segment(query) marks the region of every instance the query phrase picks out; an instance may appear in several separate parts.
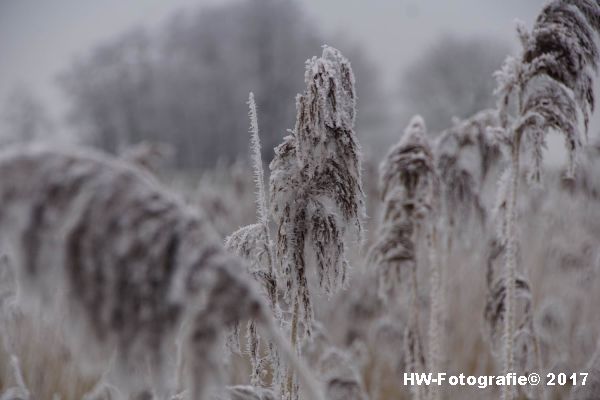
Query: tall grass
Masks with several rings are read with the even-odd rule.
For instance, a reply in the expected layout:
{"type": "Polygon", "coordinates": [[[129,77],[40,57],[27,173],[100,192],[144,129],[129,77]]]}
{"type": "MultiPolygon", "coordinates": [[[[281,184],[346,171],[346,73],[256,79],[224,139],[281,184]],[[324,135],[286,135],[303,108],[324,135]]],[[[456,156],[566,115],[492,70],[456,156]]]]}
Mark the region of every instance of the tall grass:
{"type": "Polygon", "coordinates": [[[350,63],[338,50],[327,46],[306,64],[305,91],[298,96],[295,126],[277,147],[267,175],[261,155],[259,111],[251,93],[249,97],[251,175],[238,166],[204,175],[195,194],[187,182],[189,201],[184,201],[159,182],[160,159],[169,155],[167,149],[145,143],[117,159],[87,149],[22,146],[0,151],[0,239],[3,255],[0,271],[0,398],[116,399],[121,398],[188,400],[361,400],[469,398],[553,398],[598,399],[598,343],[600,320],[595,306],[600,300],[600,219],[597,146],[584,149],[594,98],[593,86],[599,51],[600,4],[590,0],[555,0],[544,6],[531,31],[518,27],[522,48],[517,56],[508,58],[497,75],[499,106],[453,123],[434,140],[421,117],[415,116],[381,163],[378,189],[375,180],[375,160],[366,160],[366,174],[354,127],[356,116],[356,84],[350,63]],[[408,387],[401,384],[404,371],[484,375],[557,372],[590,371],[587,387],[526,388],[408,387]],[[523,182],[541,183],[544,145],[550,131],[563,132],[569,159],[565,174],[549,173],[546,184],[525,192],[523,182]],[[364,219],[367,199],[379,214],[379,221],[364,219]],[[227,346],[239,354],[227,358],[231,376],[227,379],[223,360],[227,346]],[[380,193],[380,202],[365,198],[365,193],[380,193]],[[361,255],[362,240],[368,241],[369,254],[361,255]]]}
{"type": "MultiPolygon", "coordinates": [[[[360,171],[360,150],[353,130],[355,109],[354,77],[349,63],[338,50],[325,46],[321,57],[310,60],[307,64],[305,79],[307,87],[305,93],[297,98],[297,119],[295,128],[275,150],[275,156],[270,165],[270,202],[265,187],[256,109],[252,94],[250,95],[251,149],[256,181],[258,223],[241,228],[226,239],[226,245],[239,254],[252,260],[255,274],[263,283],[274,313],[289,330],[292,345],[298,349],[305,336],[311,336],[314,315],[307,274],[308,262],[305,252],[308,247],[315,253],[314,261],[318,274],[319,287],[330,295],[345,283],[349,266],[346,260],[345,239],[346,225],[353,224],[357,232],[361,233],[361,218],[364,213],[360,171]],[[279,286],[286,302],[286,312],[292,315],[288,321],[283,318],[277,304],[279,286]],[[272,241],[269,224],[272,218],[276,226],[276,235],[272,241]],[[278,280],[275,273],[275,266],[280,270],[278,280]]],[[[291,371],[283,383],[276,361],[272,359],[276,385],[284,398],[297,398],[298,392],[291,371]]],[[[256,341],[251,330],[250,337],[252,351],[253,383],[260,384],[256,377],[260,369],[256,341]]]]}
{"type": "MultiPolygon", "coordinates": [[[[244,279],[244,268],[241,261],[225,252],[217,237],[202,215],[164,191],[156,181],[141,171],[108,157],[86,150],[54,150],[41,147],[24,147],[5,151],[0,157],[0,169],[6,179],[0,184],[1,224],[5,249],[14,265],[22,299],[53,316],[65,314],[70,330],[65,338],[73,350],[92,371],[113,362],[109,377],[125,396],[147,393],[163,398],[172,391],[175,372],[175,336],[181,334],[187,381],[191,398],[201,398],[220,380],[218,350],[223,331],[237,321],[249,318],[257,320],[269,337],[278,344],[300,372],[299,376],[308,382],[306,372],[279,337],[270,313],[253,286],[244,279]]],[[[317,399],[321,397],[312,381],[305,390],[317,399]]]]}
{"type": "MultiPolygon", "coordinates": [[[[522,52],[518,58],[508,57],[501,71],[497,72],[501,128],[497,133],[508,147],[510,158],[505,190],[500,191],[501,201],[506,205],[502,224],[504,228],[500,240],[506,245],[504,325],[504,373],[514,371],[515,324],[514,319],[516,290],[517,252],[518,241],[516,228],[517,218],[516,208],[519,185],[522,146],[532,152],[533,168],[533,178],[539,182],[545,136],[551,128],[564,134],[569,160],[567,176],[571,177],[574,173],[577,156],[585,136],[579,128],[579,112],[582,117],[584,128],[583,133],[587,133],[590,113],[594,106],[593,71],[597,70],[598,57],[597,34],[599,28],[600,8],[597,3],[590,1],[572,2],[557,0],[548,4],[539,15],[532,31],[528,32],[522,24],[517,27],[522,46],[522,52]],[[508,118],[512,107],[514,118],[508,118]]],[[[503,400],[515,397],[509,388],[503,390],[503,400]]]]}
{"type": "MultiPolygon", "coordinates": [[[[422,346],[419,319],[419,290],[417,278],[417,269],[423,260],[417,260],[417,246],[420,240],[426,239],[431,271],[431,291],[432,297],[430,313],[429,369],[438,370],[440,353],[440,326],[442,295],[440,266],[437,259],[437,243],[436,212],[439,201],[438,177],[435,168],[432,150],[427,138],[424,121],[420,116],[414,116],[410,122],[398,144],[391,149],[380,168],[380,185],[382,189],[383,210],[378,238],[370,251],[370,259],[379,271],[380,295],[392,303],[392,307],[398,303],[398,295],[402,282],[408,281],[412,297],[410,324],[406,331],[407,353],[407,368],[413,372],[424,372],[426,368],[422,346]]],[[[423,389],[415,386],[415,398],[421,398],[423,389]]]]}

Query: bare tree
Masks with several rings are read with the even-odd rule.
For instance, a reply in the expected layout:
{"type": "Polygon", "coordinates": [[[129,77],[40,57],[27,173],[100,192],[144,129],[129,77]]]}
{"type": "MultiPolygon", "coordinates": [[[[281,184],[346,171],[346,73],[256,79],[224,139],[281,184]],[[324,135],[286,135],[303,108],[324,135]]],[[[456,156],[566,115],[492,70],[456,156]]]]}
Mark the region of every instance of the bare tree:
{"type": "Polygon", "coordinates": [[[154,70],[148,33],[142,30],[134,30],[115,40],[97,47],[89,56],[78,60],[65,72],[59,78],[59,82],[68,96],[74,101],[68,119],[84,136],[86,140],[110,152],[122,152],[128,143],[133,143],[146,139],[155,140],[162,136],[154,132],[157,108],[153,102],[156,90],[153,80],[154,70]]]}
{"type": "Polygon", "coordinates": [[[2,117],[6,130],[2,136],[2,141],[13,142],[30,141],[50,136],[54,131],[54,124],[43,103],[27,87],[21,86],[14,89],[9,95],[5,102],[4,111],[2,117]]]}
{"type": "MultiPolygon", "coordinates": [[[[127,145],[144,140],[164,142],[173,145],[177,153],[175,159],[179,167],[204,167],[214,165],[219,158],[228,163],[246,153],[246,100],[248,92],[253,91],[260,110],[264,160],[272,159],[274,148],[292,125],[295,116],[294,97],[302,88],[303,63],[325,43],[331,44],[308,19],[295,1],[249,0],[242,2],[174,15],[161,29],[151,32],[138,29],[98,46],[63,73],[60,80],[71,102],[70,120],[80,129],[86,132],[93,143],[108,151],[117,152],[127,145]]],[[[357,47],[347,43],[348,53],[356,63],[358,73],[368,75],[358,93],[366,105],[378,86],[368,60],[357,47]]],[[[365,113],[365,123],[376,120],[365,113]]],[[[333,40],[336,44],[345,39],[333,40]]]]}

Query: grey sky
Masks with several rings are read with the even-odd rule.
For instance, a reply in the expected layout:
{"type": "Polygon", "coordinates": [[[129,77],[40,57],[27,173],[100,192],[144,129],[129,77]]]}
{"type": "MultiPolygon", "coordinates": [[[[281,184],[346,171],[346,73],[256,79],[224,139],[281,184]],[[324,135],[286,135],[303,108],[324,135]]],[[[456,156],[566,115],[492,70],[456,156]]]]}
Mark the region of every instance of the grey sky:
{"type": "MultiPolygon", "coordinates": [[[[137,25],[156,26],[173,12],[182,8],[218,4],[229,0],[104,0],[100,1],[82,0],[59,0],[49,1],[27,0],[0,0],[0,103],[17,84],[27,85],[46,101],[52,103],[52,111],[60,110],[61,97],[54,81],[56,74],[66,67],[76,54],[84,52],[95,44],[137,25]]],[[[363,46],[371,57],[381,68],[387,82],[392,82],[395,75],[427,46],[443,34],[495,36],[513,40],[513,20],[517,16],[530,24],[544,0],[446,0],[302,0],[305,9],[325,32],[344,34],[363,46]]]]}
{"type": "Polygon", "coordinates": [[[402,67],[408,64],[426,47],[443,35],[469,36],[476,35],[500,38],[507,41],[514,40],[514,18],[518,18],[531,23],[544,2],[543,0],[507,0],[503,1],[491,0],[362,0],[326,0],[303,0],[307,10],[322,26],[334,31],[343,31],[365,46],[379,65],[387,67],[386,73],[395,73],[402,67]]]}
{"type": "MultiPolygon", "coordinates": [[[[96,44],[137,26],[154,27],[177,11],[221,4],[236,0],[53,0],[0,0],[0,108],[9,94],[17,85],[25,85],[43,100],[54,117],[59,118],[65,114],[65,102],[55,80],[58,73],[66,68],[78,54],[82,54],[96,44]]],[[[361,45],[380,70],[389,89],[396,89],[398,74],[428,47],[443,35],[496,37],[515,44],[514,18],[524,20],[529,27],[546,0],[298,0],[309,15],[325,33],[340,34],[361,45]]],[[[550,159],[557,161],[563,157],[558,137],[550,137],[550,159]]],[[[594,113],[592,133],[598,130],[600,113],[594,113]]]]}
{"type": "Polygon", "coordinates": [[[218,3],[218,0],[127,0],[103,0],[99,1],[83,0],[64,0],[48,1],[26,0],[0,0],[0,103],[15,85],[27,85],[47,101],[52,102],[55,110],[61,101],[60,93],[55,84],[55,76],[67,66],[77,54],[81,54],[98,42],[112,37],[137,25],[154,26],[175,11],[183,7],[218,3]]]}

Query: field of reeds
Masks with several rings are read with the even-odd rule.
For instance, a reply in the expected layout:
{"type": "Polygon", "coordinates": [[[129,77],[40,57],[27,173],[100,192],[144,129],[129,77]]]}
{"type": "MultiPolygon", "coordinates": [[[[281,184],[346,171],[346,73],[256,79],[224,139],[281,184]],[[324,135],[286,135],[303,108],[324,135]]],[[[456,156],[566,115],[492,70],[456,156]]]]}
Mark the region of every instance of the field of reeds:
{"type": "Polygon", "coordinates": [[[600,143],[588,129],[595,102],[594,84],[599,61],[600,5],[596,0],[554,0],[541,9],[533,27],[517,26],[521,50],[497,67],[496,108],[484,109],[436,134],[427,131],[427,121],[419,115],[397,123],[403,126],[383,159],[363,155],[355,130],[357,82],[350,61],[339,50],[328,46],[306,63],[304,91],[296,99],[296,121],[274,149],[273,160],[263,160],[260,111],[251,92],[248,97],[248,160],[206,171],[199,176],[165,168],[160,162],[169,150],[152,143],[141,144],[117,157],[92,148],[34,143],[9,146],[0,150],[0,400],[111,400],[122,399],[217,400],[568,399],[600,399],[600,187],[600,143]],[[482,376],[540,373],[543,384],[518,386],[404,385],[406,372],[482,376]],[[551,135],[564,137],[565,163],[559,169],[545,163],[547,137],[551,135]],[[545,384],[554,374],[555,384],[545,384]]]}

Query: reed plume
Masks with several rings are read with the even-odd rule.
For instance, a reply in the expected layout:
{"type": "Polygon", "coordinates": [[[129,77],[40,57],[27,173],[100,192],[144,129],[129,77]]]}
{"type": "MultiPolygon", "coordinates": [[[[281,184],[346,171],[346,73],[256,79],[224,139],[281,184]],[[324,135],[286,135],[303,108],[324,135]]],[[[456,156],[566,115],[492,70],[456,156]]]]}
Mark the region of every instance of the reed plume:
{"type": "Polygon", "coordinates": [[[321,57],[307,61],[305,80],[307,88],[297,99],[297,119],[295,128],[275,150],[275,156],[270,165],[271,208],[277,227],[277,257],[285,282],[285,292],[288,302],[299,308],[304,333],[310,334],[313,313],[306,274],[305,244],[315,251],[319,285],[329,295],[345,283],[348,266],[344,241],[346,226],[351,223],[359,234],[362,229],[361,218],[364,213],[364,203],[361,182],[361,153],[354,131],[355,111],[355,99],[354,78],[350,64],[338,50],[325,46],[321,57]]]}
{"type": "MultiPolygon", "coordinates": [[[[296,346],[301,338],[311,335],[313,319],[313,306],[309,291],[305,247],[314,251],[319,287],[329,296],[345,284],[349,267],[346,257],[345,233],[350,225],[360,238],[362,231],[362,218],[364,214],[364,197],[361,181],[361,152],[354,130],[356,100],[354,77],[350,63],[338,50],[324,45],[322,56],[307,61],[305,77],[306,91],[296,99],[297,115],[295,128],[275,150],[274,158],[271,163],[270,190],[272,216],[277,227],[276,244],[276,257],[282,279],[285,298],[291,309],[292,317],[290,328],[292,343],[296,346]]],[[[293,383],[288,375],[287,393],[292,392],[293,383]]]]}
{"type": "Polygon", "coordinates": [[[435,142],[434,151],[437,169],[440,176],[442,205],[448,226],[448,236],[456,229],[464,228],[470,225],[463,223],[474,217],[482,226],[486,224],[488,217],[482,197],[483,187],[493,167],[500,160],[500,147],[488,130],[499,127],[498,111],[490,109],[481,111],[467,119],[455,122],[454,126],[442,132],[435,142]],[[462,224],[456,224],[457,220],[461,220],[462,224]]]}
{"type": "Polygon", "coordinates": [[[376,242],[370,250],[370,259],[377,267],[380,274],[380,295],[386,299],[393,297],[403,279],[403,274],[416,268],[415,234],[418,228],[422,227],[423,222],[429,215],[433,207],[435,166],[431,149],[426,137],[424,121],[420,116],[415,116],[410,122],[401,139],[390,151],[380,166],[380,175],[381,199],[383,206],[379,231],[376,242]]]}
{"type": "MultiPolygon", "coordinates": [[[[593,78],[598,62],[597,34],[600,27],[600,5],[596,2],[588,0],[569,1],[555,0],[546,5],[539,15],[530,33],[520,24],[517,28],[522,47],[519,58],[508,57],[501,70],[497,72],[499,102],[500,128],[495,133],[509,146],[510,162],[503,199],[499,201],[504,204],[503,235],[500,239],[506,246],[505,282],[506,287],[504,329],[505,344],[504,353],[504,373],[514,369],[514,339],[515,335],[514,306],[516,291],[516,254],[517,242],[515,225],[517,217],[516,208],[520,168],[520,157],[523,143],[531,152],[533,180],[540,181],[543,152],[547,132],[552,129],[563,133],[569,157],[567,176],[573,176],[577,156],[587,134],[589,115],[594,106],[593,78]],[[578,127],[581,113],[584,127],[583,132],[578,127]],[[511,119],[511,109],[515,113],[511,119]]],[[[504,388],[503,399],[509,399],[514,396],[511,390],[504,388]]]]}
{"type": "MultiPolygon", "coordinates": [[[[438,369],[439,348],[441,293],[441,273],[436,256],[437,249],[436,238],[436,219],[435,214],[438,206],[439,186],[432,150],[426,135],[425,123],[420,116],[414,116],[410,122],[399,142],[391,149],[380,167],[380,181],[383,210],[377,239],[370,251],[369,259],[378,269],[380,276],[379,284],[381,297],[389,300],[397,296],[402,282],[409,279],[412,297],[411,314],[405,343],[407,347],[407,367],[414,372],[424,371],[421,338],[419,331],[417,268],[417,241],[421,238],[426,238],[431,272],[431,286],[430,341],[429,345],[431,368],[438,369]]],[[[416,398],[420,397],[419,388],[416,386],[416,398]]]]}
{"type": "Polygon", "coordinates": [[[266,306],[253,286],[245,278],[245,268],[240,259],[225,252],[218,238],[201,213],[187,206],[164,190],[151,176],[121,161],[84,149],[57,150],[41,146],[14,147],[0,154],[0,170],[3,177],[0,183],[0,225],[4,249],[14,262],[19,288],[27,294],[26,299],[50,313],[66,312],[73,330],[69,338],[75,353],[84,356],[87,365],[93,368],[115,355],[115,370],[111,377],[125,395],[146,392],[145,383],[149,373],[152,392],[163,399],[172,388],[173,361],[175,338],[183,324],[183,345],[188,356],[187,373],[191,398],[201,399],[219,379],[218,345],[225,330],[238,320],[255,319],[271,337],[297,369],[311,396],[321,397],[319,389],[279,335],[266,306]]]}

